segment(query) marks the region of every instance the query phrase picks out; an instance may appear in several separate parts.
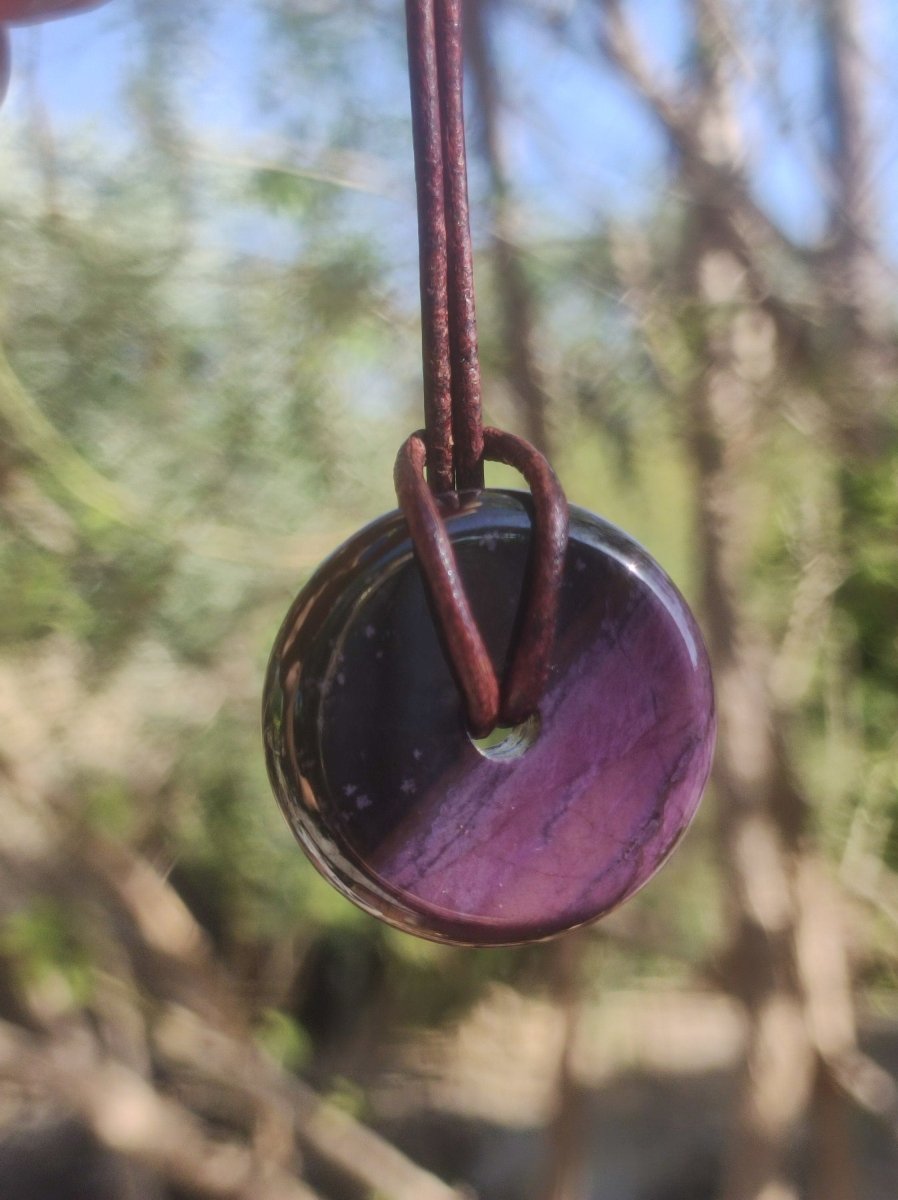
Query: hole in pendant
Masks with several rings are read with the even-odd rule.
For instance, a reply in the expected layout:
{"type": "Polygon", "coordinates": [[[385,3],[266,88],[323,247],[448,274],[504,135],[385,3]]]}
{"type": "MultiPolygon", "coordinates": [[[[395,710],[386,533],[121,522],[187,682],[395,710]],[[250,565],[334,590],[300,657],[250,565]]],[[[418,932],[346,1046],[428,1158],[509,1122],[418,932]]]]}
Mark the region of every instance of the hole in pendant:
{"type": "Polygon", "coordinates": [[[468,731],[469,739],[477,751],[485,758],[495,761],[509,761],[522,757],[532,746],[539,736],[541,724],[538,712],[516,726],[496,726],[489,734],[482,738],[477,738],[468,731]]]}

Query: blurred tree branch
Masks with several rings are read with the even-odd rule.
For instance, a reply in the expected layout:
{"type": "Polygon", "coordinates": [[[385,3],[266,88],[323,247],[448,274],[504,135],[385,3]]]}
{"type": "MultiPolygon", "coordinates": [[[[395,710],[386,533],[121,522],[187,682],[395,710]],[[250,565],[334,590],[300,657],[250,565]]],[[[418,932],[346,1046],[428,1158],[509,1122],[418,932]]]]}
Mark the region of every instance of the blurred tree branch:
{"type": "MultiPolygon", "coordinates": [[[[46,883],[56,875],[61,902],[71,905],[73,896],[99,898],[135,970],[140,989],[128,1003],[120,991],[118,1020],[138,1019],[139,996],[152,995],[155,1011],[148,1034],[155,1061],[185,1066],[220,1089],[240,1093],[263,1121],[267,1114],[289,1114],[288,1123],[296,1138],[343,1175],[391,1200],[460,1200],[460,1194],[406,1158],[388,1142],[317,1095],[309,1086],[280,1068],[257,1047],[252,1034],[250,1013],[240,997],[240,988],[213,953],[207,937],[172,887],[147,861],[119,844],[83,834],[71,845],[64,874],[41,873],[46,883]]],[[[28,1002],[29,1016],[44,1033],[42,1038],[0,1024],[0,1069],[82,1118],[103,1144],[205,1195],[260,1200],[298,1200],[313,1195],[243,1145],[212,1143],[197,1117],[109,1053],[99,1061],[86,1025],[59,1019],[28,1002]]]]}
{"type": "Polygon", "coordinates": [[[321,1100],[306,1084],[280,1071],[253,1043],[246,1027],[246,1012],[238,1005],[239,990],[212,955],[206,937],[170,884],[147,862],[119,845],[95,840],[86,846],[87,864],[110,887],[128,915],[147,952],[169,963],[169,977],[178,978],[187,990],[179,993],[182,1001],[216,1028],[213,1035],[192,1023],[190,1036],[177,1038],[175,1044],[190,1056],[191,1066],[257,1097],[280,1096],[293,1109],[297,1137],[349,1176],[394,1200],[457,1200],[459,1194],[417,1166],[384,1140],[347,1115],[321,1100]]]}
{"type": "MultiPolygon", "coordinates": [[[[714,197],[721,213],[726,215],[741,243],[764,251],[798,256],[798,248],[756,203],[750,193],[741,153],[734,155],[727,143],[732,130],[730,114],[720,113],[721,121],[712,138],[699,133],[700,110],[706,97],[691,88],[676,89],[647,55],[627,18],[622,0],[598,0],[602,18],[599,33],[600,47],[634,87],[655,115],[683,160],[686,181],[690,191],[697,190],[714,197]]],[[[724,23],[722,11],[716,8],[707,17],[718,33],[724,23]]]]}
{"type": "Polygon", "coordinates": [[[211,1138],[190,1110],[159,1092],[134,1072],[114,1060],[96,1060],[92,1050],[79,1041],[55,1037],[49,1042],[0,1022],[0,1073],[77,1115],[104,1146],[158,1172],[165,1180],[203,1196],[224,1200],[317,1200],[313,1190],[262,1160],[244,1147],[211,1138]]]}
{"type": "MultiPolygon", "coordinates": [[[[689,413],[687,439],[696,468],[704,608],[717,681],[720,727],[716,772],[734,939],[729,956],[731,984],[751,1015],[746,1067],[723,1189],[725,1200],[756,1200],[769,1194],[797,1195],[788,1181],[787,1155],[805,1110],[828,1092],[814,1088],[816,1066],[847,1083],[844,1065],[857,1053],[849,970],[833,889],[810,844],[805,800],[798,789],[781,729],[785,713],[776,710],[769,693],[770,657],[741,600],[749,567],[751,529],[745,494],[746,468],[757,449],[756,415],[774,363],[782,360],[782,320],[778,324],[778,352],[763,376],[742,367],[735,323],[740,312],[763,306],[770,293],[762,257],[772,243],[792,255],[795,251],[752,202],[743,166],[742,134],[730,94],[732,43],[720,37],[724,14],[718,0],[692,0],[696,46],[687,102],[661,85],[642,52],[618,0],[603,0],[603,43],[608,54],[660,120],[681,158],[682,185],[692,204],[690,231],[682,251],[684,306],[697,299],[702,323],[693,331],[698,367],[694,377],[679,381],[662,360],[658,374],[689,413]]],[[[831,1136],[823,1150],[834,1193],[846,1198],[855,1193],[849,1142],[831,1136]]],[[[858,126],[858,100],[852,93],[850,127],[858,126]]],[[[856,147],[849,172],[855,189],[858,165],[856,147]]],[[[845,1121],[827,1100],[827,1120],[845,1121]]],[[[650,331],[658,320],[651,309],[645,320],[650,331]]],[[[848,206],[859,198],[849,189],[848,206]]]]}

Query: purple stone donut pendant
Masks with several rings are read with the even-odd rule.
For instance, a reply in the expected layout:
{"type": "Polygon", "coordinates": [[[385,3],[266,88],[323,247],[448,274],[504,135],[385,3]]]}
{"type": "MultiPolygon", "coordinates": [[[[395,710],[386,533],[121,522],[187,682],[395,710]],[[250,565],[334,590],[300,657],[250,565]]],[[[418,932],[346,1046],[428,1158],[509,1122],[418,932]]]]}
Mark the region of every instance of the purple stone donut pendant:
{"type": "MultiPolygon", "coordinates": [[[[593,921],[633,894],[658,870],[688,828],[709,774],[715,735],[713,691],[707,653],[693,617],[673,583],[648,553],[615,527],[573,506],[552,668],[538,714],[492,750],[474,742],[467,731],[462,703],[439,639],[404,520],[399,512],[389,513],[355,535],[322,565],[296,599],[278,634],[268,670],[263,713],[267,764],[275,794],[297,839],[324,877],[363,909],[406,931],[438,941],[492,947],[544,939],[593,921]]],[[[518,614],[531,536],[530,496],[513,491],[468,492],[441,507],[475,618],[501,677],[518,614]]]]}

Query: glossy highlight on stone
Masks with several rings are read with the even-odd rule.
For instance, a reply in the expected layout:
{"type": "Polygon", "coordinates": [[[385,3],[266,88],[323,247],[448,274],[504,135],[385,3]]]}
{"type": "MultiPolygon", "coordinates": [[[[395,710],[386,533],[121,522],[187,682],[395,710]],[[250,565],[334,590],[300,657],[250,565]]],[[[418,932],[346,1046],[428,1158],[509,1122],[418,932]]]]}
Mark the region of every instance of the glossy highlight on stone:
{"type": "MultiPolygon", "coordinates": [[[[321,566],[294,602],[275,642],[266,683],[263,718],[267,763],[274,791],[295,835],[323,876],[362,908],[411,933],[465,945],[507,945],[549,937],[601,917],[641,887],[666,860],[696,811],[709,772],[715,733],[712,681],[702,637],[682,597],[660,567],[634,541],[606,522],[574,506],[551,674],[538,714],[538,734],[521,753],[486,755],[470,740],[458,692],[441,648],[403,517],[392,512],[361,531],[321,566]]],[[[440,502],[476,619],[498,670],[504,666],[518,611],[530,544],[531,508],[528,494],[483,490],[440,502]]]]}

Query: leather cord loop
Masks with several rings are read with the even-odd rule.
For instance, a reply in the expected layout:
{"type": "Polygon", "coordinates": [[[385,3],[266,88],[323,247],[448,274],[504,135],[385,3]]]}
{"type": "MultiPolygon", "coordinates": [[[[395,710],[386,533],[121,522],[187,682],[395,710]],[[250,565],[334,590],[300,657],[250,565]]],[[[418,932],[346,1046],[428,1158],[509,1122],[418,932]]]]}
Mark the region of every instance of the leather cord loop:
{"type": "Polygon", "coordinates": [[[493,428],[484,430],[484,458],[514,467],[521,473],[530,487],[534,506],[532,545],[522,611],[501,693],[500,720],[504,725],[515,725],[535,713],[548,678],[568,539],[569,511],[566,497],[556,474],[546,458],[525,439],[493,428]]]}
{"type": "Polygon", "coordinates": [[[432,492],[425,483],[426,447],[424,431],[410,435],[398,453],[394,474],[396,490],[429,591],[448,658],[465,701],[470,732],[482,737],[498,724],[515,725],[536,712],[548,676],[568,534],[568,506],[556,474],[544,456],[523,439],[496,429],[484,429],[484,458],[505,463],[521,471],[531,489],[534,506],[534,532],[522,607],[507,669],[500,689],[495,669],[472,614],[448,534],[432,492]]]}

